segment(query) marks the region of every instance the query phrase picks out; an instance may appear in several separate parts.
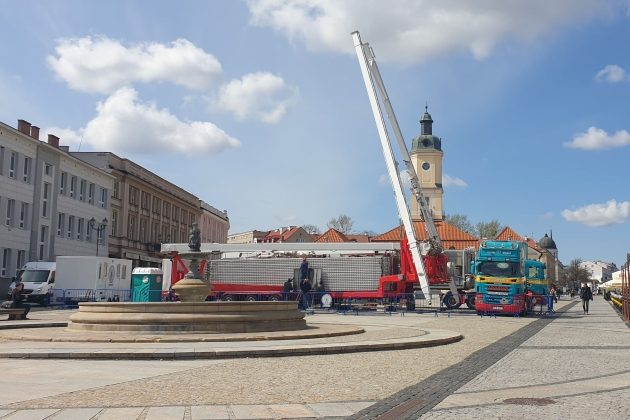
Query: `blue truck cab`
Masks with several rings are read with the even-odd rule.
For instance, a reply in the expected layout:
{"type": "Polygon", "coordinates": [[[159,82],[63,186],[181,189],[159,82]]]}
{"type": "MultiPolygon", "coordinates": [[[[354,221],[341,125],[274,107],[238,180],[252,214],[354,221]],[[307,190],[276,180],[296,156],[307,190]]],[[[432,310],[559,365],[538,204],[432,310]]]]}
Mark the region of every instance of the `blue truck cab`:
{"type": "Polygon", "coordinates": [[[488,313],[520,314],[525,312],[525,301],[527,288],[526,275],[527,244],[525,242],[515,241],[483,240],[480,245],[474,264],[475,286],[476,295],[475,302],[475,309],[479,314],[488,313]]]}

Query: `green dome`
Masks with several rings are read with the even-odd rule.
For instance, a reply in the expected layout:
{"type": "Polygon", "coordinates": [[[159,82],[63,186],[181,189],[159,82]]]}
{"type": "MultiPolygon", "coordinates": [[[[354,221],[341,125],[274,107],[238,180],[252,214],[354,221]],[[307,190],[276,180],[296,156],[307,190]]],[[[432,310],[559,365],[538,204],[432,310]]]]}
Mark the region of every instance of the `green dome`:
{"type": "Polygon", "coordinates": [[[432,127],[433,121],[431,116],[428,112],[428,106],[425,106],[425,111],[420,119],[421,131],[420,135],[416,137],[412,140],[412,151],[433,150],[441,151],[441,140],[439,137],[432,135],[432,127]]]}
{"type": "Polygon", "coordinates": [[[413,139],[412,144],[412,151],[432,149],[441,151],[441,140],[439,137],[432,135],[419,135],[413,139]]]}

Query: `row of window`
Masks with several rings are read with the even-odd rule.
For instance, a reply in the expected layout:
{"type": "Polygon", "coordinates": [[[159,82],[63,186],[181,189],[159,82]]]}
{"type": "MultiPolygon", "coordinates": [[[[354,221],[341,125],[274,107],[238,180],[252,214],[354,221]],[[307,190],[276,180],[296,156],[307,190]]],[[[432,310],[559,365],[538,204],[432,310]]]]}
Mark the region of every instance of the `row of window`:
{"type": "MultiPolygon", "coordinates": [[[[184,224],[193,223],[195,215],[168,202],[154,196],[152,197],[147,191],[140,191],[136,186],[129,186],[129,204],[135,206],[140,206],[140,208],[148,211],[152,211],[153,214],[162,215],[165,219],[183,223],[184,224]]],[[[114,191],[117,191],[116,186],[114,191]]]]}
{"type": "Polygon", "coordinates": [[[8,248],[4,248],[2,251],[2,259],[0,269],[0,277],[6,277],[13,276],[17,275],[17,270],[21,267],[26,263],[26,250],[20,250],[8,248]]]}
{"type": "Polygon", "coordinates": [[[155,243],[178,242],[187,242],[187,237],[186,230],[164,224],[160,225],[159,221],[150,223],[149,219],[145,217],[140,217],[138,220],[138,215],[134,214],[129,214],[128,217],[127,232],[127,236],[130,240],[139,241],[145,243],[150,242],[155,243]]]}
{"type": "Polygon", "coordinates": [[[72,215],[68,215],[64,213],[58,213],[57,224],[57,237],[81,241],[92,242],[93,240],[92,230],[96,231],[97,242],[103,245],[104,230],[106,230],[99,225],[91,226],[89,220],[72,215]]]}
{"type": "Polygon", "coordinates": [[[32,158],[25,155],[20,156],[19,153],[3,146],[0,146],[0,175],[5,175],[13,179],[18,179],[26,183],[31,183],[32,173],[32,158]]]}
{"type": "Polygon", "coordinates": [[[107,189],[98,187],[98,196],[97,193],[97,187],[95,184],[79,178],[66,172],[61,172],[59,188],[59,193],[62,195],[95,205],[95,200],[99,200],[96,204],[99,207],[106,208],[107,202],[107,189]]]}

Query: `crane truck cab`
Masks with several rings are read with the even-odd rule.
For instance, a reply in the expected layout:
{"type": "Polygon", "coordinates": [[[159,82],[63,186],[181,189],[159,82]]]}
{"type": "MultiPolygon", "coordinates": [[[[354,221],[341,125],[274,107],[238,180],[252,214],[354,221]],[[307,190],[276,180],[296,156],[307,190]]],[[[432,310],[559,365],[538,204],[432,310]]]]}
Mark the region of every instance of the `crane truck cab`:
{"type": "Polygon", "coordinates": [[[23,294],[25,301],[38,303],[42,306],[47,306],[50,302],[53,287],[55,282],[56,264],[55,262],[36,261],[27,263],[19,270],[14,282],[10,284],[8,297],[10,297],[17,282],[22,282],[24,286],[23,294]]]}

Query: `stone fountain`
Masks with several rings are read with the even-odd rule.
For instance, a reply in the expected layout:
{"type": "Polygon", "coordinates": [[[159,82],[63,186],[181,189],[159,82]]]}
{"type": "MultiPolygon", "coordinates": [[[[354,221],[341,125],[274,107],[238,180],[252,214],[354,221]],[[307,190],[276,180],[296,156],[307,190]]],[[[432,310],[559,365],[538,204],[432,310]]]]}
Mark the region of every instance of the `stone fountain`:
{"type": "Polygon", "coordinates": [[[193,223],[188,246],[191,251],[179,254],[183,258],[191,260],[189,273],[172,287],[179,296],[181,302],[91,302],[79,304],[79,311],[71,316],[68,328],[72,330],[103,332],[132,332],[137,334],[212,333],[238,333],[299,330],[307,328],[303,313],[298,310],[296,302],[271,301],[259,302],[208,302],[204,301],[211,291],[211,284],[198,272],[200,259],[208,258],[209,254],[200,251],[199,229],[193,223]]]}

